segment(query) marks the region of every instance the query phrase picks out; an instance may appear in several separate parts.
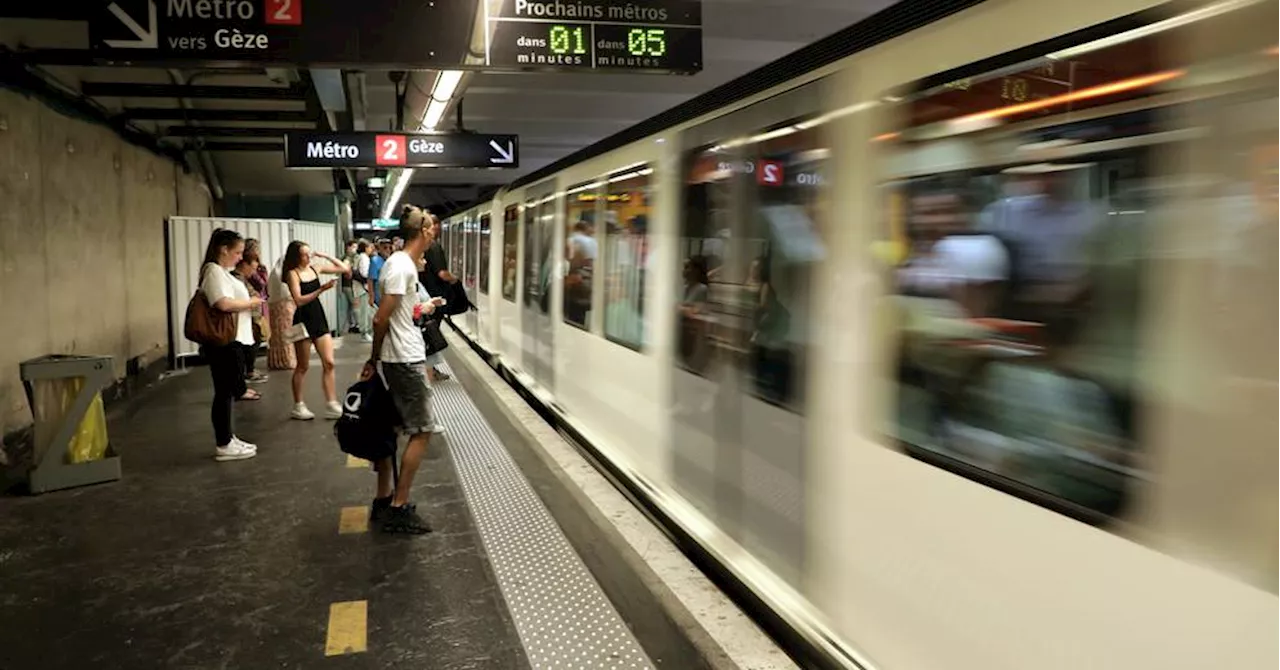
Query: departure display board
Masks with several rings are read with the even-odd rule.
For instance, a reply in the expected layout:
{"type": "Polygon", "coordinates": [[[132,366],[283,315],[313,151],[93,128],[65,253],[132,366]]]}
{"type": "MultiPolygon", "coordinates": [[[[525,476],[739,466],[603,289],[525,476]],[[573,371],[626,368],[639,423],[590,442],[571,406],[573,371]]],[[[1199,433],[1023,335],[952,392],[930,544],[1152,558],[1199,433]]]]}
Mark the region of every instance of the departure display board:
{"type": "Polygon", "coordinates": [[[487,63],[491,68],[537,70],[621,71],[692,74],[702,70],[701,2],[686,0],[634,0],[628,3],[609,0],[504,0],[500,13],[489,16],[487,63]]]}

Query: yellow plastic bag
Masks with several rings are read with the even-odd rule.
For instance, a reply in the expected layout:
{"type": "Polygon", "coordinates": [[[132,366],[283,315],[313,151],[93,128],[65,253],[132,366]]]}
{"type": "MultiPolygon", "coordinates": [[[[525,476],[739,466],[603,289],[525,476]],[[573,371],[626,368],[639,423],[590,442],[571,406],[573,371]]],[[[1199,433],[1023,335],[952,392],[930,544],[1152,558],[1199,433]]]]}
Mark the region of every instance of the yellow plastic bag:
{"type": "MultiPolygon", "coordinates": [[[[107,430],[103,400],[100,393],[95,393],[91,402],[68,446],[67,458],[69,463],[82,463],[101,459],[105,457],[108,444],[107,430]]],[[[66,416],[84,384],[84,378],[69,379],[63,387],[61,407],[61,416],[66,416]]]]}

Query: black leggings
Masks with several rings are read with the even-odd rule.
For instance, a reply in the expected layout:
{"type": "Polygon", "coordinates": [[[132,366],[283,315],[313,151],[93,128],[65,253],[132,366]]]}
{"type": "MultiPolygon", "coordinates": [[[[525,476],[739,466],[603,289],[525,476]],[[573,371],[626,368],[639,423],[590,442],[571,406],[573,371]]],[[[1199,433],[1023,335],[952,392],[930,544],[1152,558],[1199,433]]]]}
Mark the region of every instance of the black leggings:
{"type": "Polygon", "coordinates": [[[255,367],[256,357],[258,353],[258,349],[257,345],[245,345],[241,344],[242,350],[243,368],[244,374],[246,378],[251,377],[255,371],[255,367]]]}
{"type": "Polygon", "coordinates": [[[246,385],[244,375],[244,350],[242,344],[234,342],[220,347],[204,347],[203,355],[209,367],[214,386],[214,396],[211,411],[211,415],[217,446],[225,446],[230,443],[233,436],[233,424],[232,413],[235,400],[246,392],[246,385]]]}

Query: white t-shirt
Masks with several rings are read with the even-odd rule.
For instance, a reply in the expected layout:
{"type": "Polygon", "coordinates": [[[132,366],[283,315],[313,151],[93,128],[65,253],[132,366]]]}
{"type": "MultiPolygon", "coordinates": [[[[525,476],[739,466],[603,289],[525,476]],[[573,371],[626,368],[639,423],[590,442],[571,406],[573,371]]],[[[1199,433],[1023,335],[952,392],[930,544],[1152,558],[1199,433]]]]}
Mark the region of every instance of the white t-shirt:
{"type": "Polygon", "coordinates": [[[426,361],[426,346],[422,334],[413,321],[414,309],[419,304],[418,279],[416,264],[406,252],[399,251],[392,254],[383,265],[379,278],[380,295],[395,295],[401,297],[395,311],[391,314],[389,328],[382,345],[381,361],[394,363],[413,363],[426,361]]]}
{"type": "MultiPolygon", "coordinates": [[[[200,288],[211,306],[224,298],[230,298],[236,300],[248,300],[250,296],[246,287],[243,282],[231,275],[230,271],[214,263],[209,263],[202,267],[202,279],[200,288]]],[[[250,346],[254,345],[251,316],[249,311],[234,312],[237,322],[235,341],[250,346]]]]}
{"type": "Polygon", "coordinates": [[[947,237],[935,243],[929,255],[916,261],[902,272],[900,281],[919,290],[943,292],[955,284],[968,283],[977,283],[1006,280],[1009,275],[1009,263],[1008,254],[998,240],[988,235],[965,235],[947,237]]]}

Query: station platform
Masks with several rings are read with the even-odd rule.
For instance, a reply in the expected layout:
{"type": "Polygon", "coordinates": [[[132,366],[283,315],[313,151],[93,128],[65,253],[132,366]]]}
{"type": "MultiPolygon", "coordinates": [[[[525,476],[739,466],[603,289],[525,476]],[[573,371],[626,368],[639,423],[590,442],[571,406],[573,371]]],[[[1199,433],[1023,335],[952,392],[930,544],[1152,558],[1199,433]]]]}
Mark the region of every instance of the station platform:
{"type": "MultiPolygon", "coordinates": [[[[516,407],[493,393],[497,377],[453,336],[446,356],[453,379],[436,384],[436,406],[447,432],[433,437],[412,497],[435,530],[424,537],[385,536],[367,524],[374,477],[367,464],[339,451],[329,420],[290,421],[290,371],[271,371],[258,402],[241,402],[236,409],[236,433],[259,447],[257,458],[234,462],[214,462],[209,417],[211,382],[203,366],[164,380],[108,415],[111,440],[123,459],[124,477],[120,482],[36,496],[0,498],[0,667],[7,668],[624,668],[780,668],[794,666],[710,584],[674,589],[706,591],[694,614],[687,594],[675,595],[671,581],[646,567],[655,559],[679,563],[650,540],[642,557],[558,466],[543,455],[516,407]],[[710,633],[699,620],[718,622],[710,633]]],[[[343,389],[356,377],[369,347],[348,337],[338,351],[337,385],[343,389]]],[[[306,392],[311,407],[322,407],[318,364],[314,361],[306,392]]]]}

